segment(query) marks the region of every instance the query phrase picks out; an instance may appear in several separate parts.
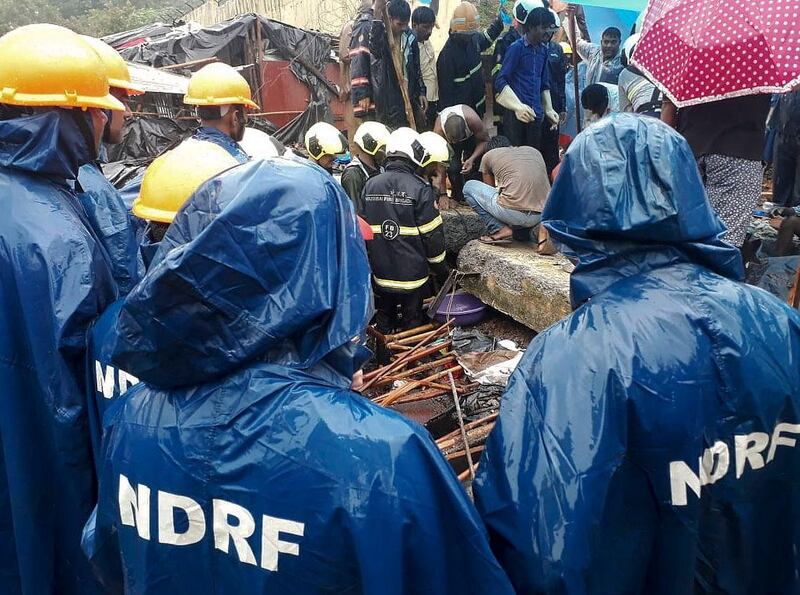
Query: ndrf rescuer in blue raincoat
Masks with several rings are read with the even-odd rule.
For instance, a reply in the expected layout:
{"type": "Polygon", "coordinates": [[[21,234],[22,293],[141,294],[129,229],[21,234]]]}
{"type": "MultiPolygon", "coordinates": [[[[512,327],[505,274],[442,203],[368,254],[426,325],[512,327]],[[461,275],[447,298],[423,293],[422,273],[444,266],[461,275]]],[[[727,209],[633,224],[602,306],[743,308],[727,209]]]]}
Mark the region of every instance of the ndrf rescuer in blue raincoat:
{"type": "Polygon", "coordinates": [[[116,326],[113,362],[142,381],[111,405],[105,414],[98,511],[84,533],[84,548],[108,586],[139,594],[280,593],[299,595],[322,593],[407,594],[507,594],[513,591],[492,554],[481,522],[453,473],[424,429],[395,413],[379,407],[349,390],[352,376],[364,364],[363,332],[373,312],[367,257],[349,198],[328,174],[313,164],[274,158],[239,165],[206,182],[176,216],[147,275],[123,303],[116,326]]]}
{"type": "MultiPolygon", "coordinates": [[[[141,260],[149,267],[170,224],[181,207],[203,182],[217,174],[238,164],[235,158],[215,144],[204,141],[189,140],[155,159],[146,170],[139,195],[133,204],[132,215],[142,220],[145,230],[141,245],[141,260]]],[[[112,402],[130,387],[138,383],[137,377],[111,363],[111,352],[115,339],[115,325],[125,298],[120,298],[105,310],[88,333],[87,368],[90,377],[87,382],[88,418],[96,464],[100,459],[103,415],[112,402]]]]}
{"type": "Polygon", "coordinates": [[[0,38],[0,105],[4,119],[0,123],[0,401],[0,591],[4,593],[86,595],[100,589],[80,548],[81,530],[95,503],[96,485],[86,413],[85,356],[88,325],[117,297],[108,254],[93,231],[74,189],[80,166],[95,160],[106,118],[103,110],[123,110],[123,105],[109,93],[109,83],[101,59],[85,41],[69,30],[51,25],[33,25],[16,29],[0,38]]]}
{"type": "MultiPolygon", "coordinates": [[[[79,198],[94,231],[109,256],[112,270],[120,295],[126,295],[138,281],[143,271],[138,252],[138,239],[130,214],[119,191],[104,177],[99,158],[82,166],[79,171],[78,184],[80,191],[79,198]]],[[[106,111],[108,121],[104,129],[102,139],[105,143],[118,144],[123,141],[123,128],[125,119],[131,115],[127,104],[129,96],[144,92],[132,82],[127,64],[115,50],[101,40],[82,35],[83,40],[90,44],[101,59],[108,75],[111,94],[123,103],[125,111],[106,111]]]]}
{"type": "Polygon", "coordinates": [[[725,230],[709,205],[690,148],[682,137],[655,119],[615,114],[588,128],[569,148],[543,216],[546,228],[568,257],[577,263],[571,279],[571,295],[575,312],[535,338],[511,380],[502,401],[499,420],[487,443],[475,486],[476,503],[489,530],[493,549],[520,594],[661,594],[718,593],[750,595],[797,593],[800,568],[800,325],[799,314],[764,291],[743,284],[740,252],[720,239],[725,230]]]}

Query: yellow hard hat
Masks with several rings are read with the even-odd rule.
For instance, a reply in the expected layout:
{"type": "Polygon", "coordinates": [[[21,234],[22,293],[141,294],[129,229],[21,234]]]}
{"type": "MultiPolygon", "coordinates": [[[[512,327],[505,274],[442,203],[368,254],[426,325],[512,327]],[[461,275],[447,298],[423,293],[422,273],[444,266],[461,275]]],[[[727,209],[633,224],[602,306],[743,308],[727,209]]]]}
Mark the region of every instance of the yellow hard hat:
{"type": "Polygon", "coordinates": [[[24,106],[46,106],[96,108],[123,111],[124,105],[109,93],[109,84],[106,70],[100,57],[79,35],[63,27],[46,24],[35,24],[20,27],[0,37],[0,103],[24,106]]]}
{"type": "Polygon", "coordinates": [[[137,95],[141,94],[145,91],[132,82],[128,66],[125,61],[116,50],[101,40],[88,36],[81,35],[82,39],[88,43],[97,53],[105,65],[110,87],[126,90],[129,95],[137,95]]]}
{"type": "Polygon", "coordinates": [[[188,139],[175,148],[156,158],[147,169],[143,178],[140,193],[133,204],[132,211],[135,216],[146,220],[169,224],[183,205],[204,182],[225,170],[238,164],[237,160],[226,151],[214,143],[193,139],[188,139]]]}
{"type": "Polygon", "coordinates": [[[190,79],[187,93],[184,98],[184,103],[189,105],[206,106],[243,105],[257,110],[258,105],[251,100],[251,89],[245,78],[229,65],[220,62],[216,62],[207,65],[195,72],[190,79]]]}
{"type": "Polygon", "coordinates": [[[305,136],[305,147],[309,154],[314,160],[318,160],[324,155],[338,155],[344,153],[348,150],[348,143],[346,138],[339,130],[329,123],[323,122],[318,122],[310,127],[305,136]]]}
{"type": "Polygon", "coordinates": [[[571,45],[567,42],[560,42],[560,44],[565,55],[572,55],[573,51],[571,45]]]}
{"type": "Polygon", "coordinates": [[[447,142],[442,136],[431,131],[421,133],[419,139],[430,157],[420,165],[424,167],[432,163],[448,163],[450,158],[449,151],[449,147],[447,142]]]}
{"type": "Polygon", "coordinates": [[[455,8],[450,27],[453,32],[472,32],[479,29],[480,20],[477,8],[469,2],[463,2],[455,8]]]}
{"type": "Polygon", "coordinates": [[[379,122],[369,121],[361,124],[356,131],[354,138],[354,142],[363,150],[370,155],[375,155],[379,150],[385,146],[390,135],[389,129],[383,124],[379,122]]]}

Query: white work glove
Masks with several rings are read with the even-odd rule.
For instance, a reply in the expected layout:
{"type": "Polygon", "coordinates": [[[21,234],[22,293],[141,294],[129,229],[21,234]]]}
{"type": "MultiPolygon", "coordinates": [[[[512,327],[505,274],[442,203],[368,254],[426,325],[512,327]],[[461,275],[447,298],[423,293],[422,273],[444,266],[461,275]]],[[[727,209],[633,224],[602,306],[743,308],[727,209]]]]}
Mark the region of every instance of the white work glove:
{"type": "Polygon", "coordinates": [[[546,120],[550,120],[551,129],[555,128],[559,125],[560,117],[558,113],[553,109],[551,96],[549,90],[544,90],[541,94],[542,103],[546,120]]]}
{"type": "Polygon", "coordinates": [[[514,112],[518,120],[524,123],[529,123],[536,119],[536,114],[531,107],[521,102],[513,90],[510,85],[506,85],[500,93],[495,97],[498,104],[514,112]]]}

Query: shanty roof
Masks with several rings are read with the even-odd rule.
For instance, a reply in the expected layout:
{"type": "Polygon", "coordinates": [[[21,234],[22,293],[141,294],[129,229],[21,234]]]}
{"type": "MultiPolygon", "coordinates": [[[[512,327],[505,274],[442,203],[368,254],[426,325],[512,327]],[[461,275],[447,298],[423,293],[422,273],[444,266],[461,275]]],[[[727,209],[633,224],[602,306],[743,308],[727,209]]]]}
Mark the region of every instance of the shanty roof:
{"type": "Polygon", "coordinates": [[[146,65],[128,62],[128,65],[132,80],[135,84],[141,87],[147,92],[185,95],[187,91],[189,78],[155,68],[146,65]]]}

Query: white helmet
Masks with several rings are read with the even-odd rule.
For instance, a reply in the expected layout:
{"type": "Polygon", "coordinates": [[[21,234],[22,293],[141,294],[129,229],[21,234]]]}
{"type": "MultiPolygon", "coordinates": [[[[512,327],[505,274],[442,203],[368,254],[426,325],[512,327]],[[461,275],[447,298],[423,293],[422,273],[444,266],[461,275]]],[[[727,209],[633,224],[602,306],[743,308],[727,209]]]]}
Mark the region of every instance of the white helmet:
{"type": "Polygon", "coordinates": [[[448,142],[441,136],[434,132],[429,131],[420,134],[419,140],[428,153],[430,157],[420,166],[424,167],[432,163],[446,163],[450,160],[448,142]]]}
{"type": "Polygon", "coordinates": [[[517,0],[514,5],[513,10],[513,15],[518,23],[523,24],[526,22],[529,15],[535,8],[542,7],[547,8],[546,3],[542,0],[517,0]]]}
{"type": "Polygon", "coordinates": [[[262,158],[268,158],[282,156],[286,150],[281,143],[268,134],[255,128],[248,127],[245,130],[243,138],[239,143],[241,147],[249,156],[257,159],[262,158]]]}
{"type": "Polygon", "coordinates": [[[339,155],[345,153],[348,148],[348,143],[346,138],[339,130],[329,123],[323,122],[318,122],[309,128],[305,136],[305,147],[309,154],[314,160],[318,160],[324,155],[339,155]]]}
{"type": "Polygon", "coordinates": [[[365,122],[359,126],[354,136],[354,142],[363,150],[368,154],[374,156],[381,148],[385,147],[390,136],[390,131],[384,124],[377,122],[372,121],[365,122]]]}
{"type": "Polygon", "coordinates": [[[626,63],[630,63],[633,54],[637,43],[640,37],[640,33],[635,33],[628,38],[625,42],[622,47],[622,55],[626,63]]]}
{"type": "Polygon", "coordinates": [[[398,156],[404,157],[410,160],[418,166],[422,167],[424,163],[429,162],[429,156],[427,151],[420,140],[420,135],[412,129],[407,127],[401,127],[390,134],[386,147],[387,157],[398,156]]]}

